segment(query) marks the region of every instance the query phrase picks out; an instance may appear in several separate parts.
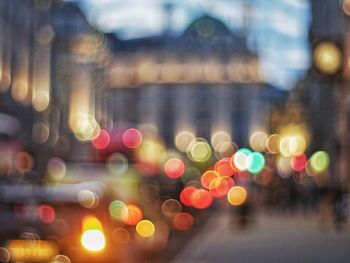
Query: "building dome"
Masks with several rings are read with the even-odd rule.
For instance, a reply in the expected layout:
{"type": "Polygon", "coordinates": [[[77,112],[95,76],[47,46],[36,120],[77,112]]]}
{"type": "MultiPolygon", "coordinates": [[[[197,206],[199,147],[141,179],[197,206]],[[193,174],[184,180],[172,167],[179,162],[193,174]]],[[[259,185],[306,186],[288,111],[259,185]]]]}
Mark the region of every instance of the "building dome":
{"type": "Polygon", "coordinates": [[[193,21],[184,32],[184,36],[192,37],[205,38],[212,38],[216,36],[220,36],[231,35],[231,33],[227,26],[221,21],[215,18],[208,15],[207,15],[200,17],[193,21]]]}

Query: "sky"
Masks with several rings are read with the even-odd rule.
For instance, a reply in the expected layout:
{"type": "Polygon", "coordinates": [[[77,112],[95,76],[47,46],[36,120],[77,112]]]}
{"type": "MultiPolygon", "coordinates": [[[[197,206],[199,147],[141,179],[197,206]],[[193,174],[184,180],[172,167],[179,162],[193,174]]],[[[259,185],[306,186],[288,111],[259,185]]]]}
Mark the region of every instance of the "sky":
{"type": "Polygon", "coordinates": [[[297,79],[304,75],[311,62],[310,57],[310,50],[308,42],[308,32],[311,20],[311,13],[309,0],[184,0],[76,0],[79,4],[91,23],[103,32],[112,32],[122,39],[130,39],[160,35],[166,30],[168,23],[168,15],[165,8],[166,4],[172,4],[171,33],[175,36],[180,35],[192,21],[205,14],[210,15],[223,21],[234,34],[247,34],[247,44],[250,50],[258,54],[260,60],[261,70],[267,82],[281,89],[291,89],[297,79]],[[244,11],[248,5],[252,18],[245,19],[244,11]]]}

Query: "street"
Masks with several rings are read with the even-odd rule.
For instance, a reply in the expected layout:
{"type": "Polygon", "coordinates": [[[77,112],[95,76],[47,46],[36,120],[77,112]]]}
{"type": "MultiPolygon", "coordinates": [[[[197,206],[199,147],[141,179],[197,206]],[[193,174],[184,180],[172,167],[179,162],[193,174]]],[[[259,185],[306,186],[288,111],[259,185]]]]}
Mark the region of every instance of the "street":
{"type": "Polygon", "coordinates": [[[265,213],[261,213],[257,218],[254,226],[245,230],[239,230],[236,226],[232,226],[230,214],[228,210],[223,208],[211,217],[200,233],[192,240],[188,244],[184,250],[175,257],[172,263],[210,263],[215,262],[226,263],[275,262],[328,262],[349,262],[350,254],[349,246],[350,242],[350,232],[347,228],[341,232],[336,233],[331,229],[323,228],[319,223],[317,215],[313,214],[307,215],[303,215],[299,213],[279,214],[275,212],[271,214],[265,213]]]}

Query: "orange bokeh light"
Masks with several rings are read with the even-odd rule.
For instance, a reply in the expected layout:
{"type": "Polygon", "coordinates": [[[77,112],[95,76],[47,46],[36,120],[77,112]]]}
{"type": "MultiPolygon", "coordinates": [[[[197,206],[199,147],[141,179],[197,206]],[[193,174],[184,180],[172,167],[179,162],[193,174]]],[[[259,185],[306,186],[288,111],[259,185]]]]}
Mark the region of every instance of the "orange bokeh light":
{"type": "Polygon", "coordinates": [[[235,187],[231,188],[227,195],[227,198],[230,204],[234,206],[242,205],[246,200],[247,196],[247,192],[246,192],[245,188],[244,188],[240,186],[233,186],[235,187]]]}
{"type": "Polygon", "coordinates": [[[140,208],[136,205],[129,204],[128,206],[127,204],[127,209],[128,211],[127,215],[124,219],[123,222],[129,225],[135,225],[143,219],[143,214],[140,208]]]}
{"type": "Polygon", "coordinates": [[[220,175],[218,172],[217,172],[213,170],[207,170],[201,177],[201,183],[204,188],[209,189],[210,185],[211,182],[215,179],[221,176],[220,175]]]}

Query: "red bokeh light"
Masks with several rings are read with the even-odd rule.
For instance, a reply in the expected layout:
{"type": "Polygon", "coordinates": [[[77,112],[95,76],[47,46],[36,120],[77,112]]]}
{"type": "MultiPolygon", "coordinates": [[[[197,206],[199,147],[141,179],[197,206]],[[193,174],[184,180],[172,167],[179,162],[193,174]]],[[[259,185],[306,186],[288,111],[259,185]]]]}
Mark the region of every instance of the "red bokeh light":
{"type": "Polygon", "coordinates": [[[232,176],[234,173],[234,171],[232,167],[231,166],[230,162],[230,158],[224,158],[216,162],[215,167],[214,165],[214,170],[218,172],[221,176],[232,176]]]}
{"type": "Polygon", "coordinates": [[[45,205],[40,205],[37,209],[38,216],[40,220],[44,223],[49,224],[53,222],[55,218],[55,212],[54,208],[49,205],[43,204],[45,205]]]}
{"type": "Polygon", "coordinates": [[[177,158],[171,158],[165,163],[164,167],[164,171],[167,176],[174,179],[181,177],[184,173],[185,169],[185,165],[183,161],[177,158]]]}
{"type": "Polygon", "coordinates": [[[181,203],[187,206],[192,206],[191,197],[193,193],[198,189],[192,186],[187,186],[181,191],[180,195],[180,199],[181,203]]]}
{"type": "Polygon", "coordinates": [[[193,217],[189,213],[183,212],[176,215],[173,220],[173,224],[176,229],[183,231],[187,230],[191,228],[194,222],[194,221],[193,217]]]}
{"type": "Polygon", "coordinates": [[[209,207],[212,203],[213,202],[213,198],[209,191],[204,189],[196,189],[191,196],[191,200],[192,206],[198,209],[205,209],[209,207]]]}
{"type": "Polygon", "coordinates": [[[291,166],[294,171],[298,172],[303,171],[306,165],[308,160],[307,159],[306,155],[303,153],[300,154],[292,157],[290,162],[291,166]]]}
{"type": "Polygon", "coordinates": [[[123,133],[122,138],[123,144],[128,148],[134,149],[138,147],[142,142],[142,135],[140,131],[134,128],[129,128],[131,129],[128,129],[123,133]]]}
{"type": "Polygon", "coordinates": [[[94,148],[95,148],[99,150],[104,149],[109,145],[110,141],[110,137],[109,133],[105,130],[104,129],[100,129],[100,131],[97,137],[93,140],[91,142],[94,148]]]}

